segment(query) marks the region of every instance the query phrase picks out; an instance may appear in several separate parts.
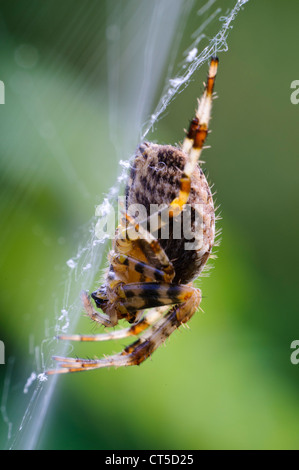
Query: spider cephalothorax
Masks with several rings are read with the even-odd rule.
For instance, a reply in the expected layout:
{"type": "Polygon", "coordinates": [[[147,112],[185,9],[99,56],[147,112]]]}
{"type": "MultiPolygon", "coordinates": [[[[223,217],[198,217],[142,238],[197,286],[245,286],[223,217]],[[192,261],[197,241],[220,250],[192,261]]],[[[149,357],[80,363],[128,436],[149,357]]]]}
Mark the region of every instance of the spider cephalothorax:
{"type": "Polygon", "coordinates": [[[214,243],[215,231],[215,215],[212,194],[202,169],[198,164],[207,134],[210,117],[214,84],[217,71],[218,59],[212,57],[207,81],[203,95],[200,99],[195,117],[192,121],[181,148],[168,145],[161,145],[145,142],[139,146],[132,164],[126,189],[126,206],[124,215],[116,232],[108,259],[109,263],[104,284],[91,295],[96,305],[103,313],[95,310],[88,295],[84,292],[82,296],[85,311],[92,320],[107,327],[113,327],[123,318],[133,325],[124,329],[96,335],[76,335],[60,336],[60,339],[79,341],[101,341],[139,335],[138,339],[118,354],[95,360],[55,357],[61,368],[47,373],[63,373],[81,371],[113,366],[124,366],[140,364],[156,350],[175,329],[190,319],[199,307],[201,299],[201,291],[192,285],[192,281],[197,278],[208,260],[214,243]],[[186,227],[185,220],[190,222],[186,233],[186,227]],[[140,221],[140,211],[143,215],[140,221]]]}

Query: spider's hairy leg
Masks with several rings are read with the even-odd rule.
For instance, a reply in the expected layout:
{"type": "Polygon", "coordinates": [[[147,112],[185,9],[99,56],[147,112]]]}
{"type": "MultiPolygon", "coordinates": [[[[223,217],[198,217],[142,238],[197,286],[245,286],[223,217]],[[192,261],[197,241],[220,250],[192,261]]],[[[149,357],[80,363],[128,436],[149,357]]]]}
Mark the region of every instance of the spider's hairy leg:
{"type": "Polygon", "coordinates": [[[119,233],[115,240],[114,248],[116,253],[119,253],[129,255],[138,259],[138,256],[135,256],[135,250],[139,251],[148,262],[154,267],[162,270],[166,278],[167,282],[171,282],[175,275],[174,268],[167,255],[161,246],[157,238],[154,237],[150,231],[145,228],[147,224],[147,220],[140,223],[137,223],[135,219],[128,214],[125,214],[125,218],[119,228],[119,233]]]}
{"type": "Polygon", "coordinates": [[[127,255],[119,253],[116,253],[110,257],[110,262],[114,269],[115,273],[125,273],[129,279],[133,275],[138,276],[140,282],[144,282],[148,279],[153,280],[159,282],[169,283],[172,281],[174,273],[173,272],[169,273],[169,270],[165,272],[165,268],[161,267],[160,269],[156,267],[127,255]]]}
{"type": "Polygon", "coordinates": [[[185,302],[194,295],[195,288],[187,285],[165,284],[153,282],[149,282],[141,283],[123,284],[119,290],[124,307],[130,312],[134,312],[145,309],[167,305],[179,304],[185,302]]]}
{"type": "Polygon", "coordinates": [[[187,202],[189,197],[191,186],[191,177],[199,161],[208,132],[211,113],[213,93],[214,85],[219,61],[217,57],[212,57],[210,64],[207,81],[204,92],[198,103],[198,108],[195,116],[191,122],[182,146],[182,150],[187,154],[187,160],[180,183],[180,187],[179,196],[173,200],[170,206],[170,215],[174,217],[180,213],[187,202]]]}
{"type": "Polygon", "coordinates": [[[94,308],[87,293],[88,292],[82,291],[81,293],[81,297],[84,309],[88,317],[92,320],[106,327],[110,327],[115,325],[118,321],[116,319],[112,318],[107,315],[103,313],[98,313],[94,308]]]}
{"type": "Polygon", "coordinates": [[[183,303],[189,299],[194,293],[195,288],[191,286],[187,285],[151,282],[140,282],[130,283],[118,282],[113,291],[113,295],[114,299],[111,303],[110,307],[110,311],[116,312],[120,312],[124,318],[131,322],[135,320],[136,313],[142,310],[163,306],[183,303]]]}
{"type": "MultiPolygon", "coordinates": [[[[136,311],[144,309],[174,303],[175,297],[170,298],[163,296],[165,288],[162,287],[159,302],[149,302],[147,292],[144,299],[137,299],[136,297],[135,301],[126,297],[126,291],[131,296],[138,296],[140,291],[140,285],[147,284],[141,281],[149,280],[160,281],[169,286],[175,274],[173,266],[157,239],[156,239],[145,229],[139,228],[143,231],[137,234],[135,220],[130,217],[130,228],[134,229],[134,241],[129,238],[131,231],[128,227],[119,226],[126,236],[125,238],[119,236],[119,231],[114,242],[114,245],[109,257],[110,263],[110,268],[107,280],[107,285],[103,291],[103,286],[91,295],[98,307],[104,310],[109,316],[107,321],[106,315],[97,314],[93,308],[87,296],[85,296],[85,308],[89,317],[106,326],[115,326],[118,322],[118,318],[125,318],[132,323],[136,321],[136,311]],[[129,286],[137,290],[130,292],[129,286]],[[136,308],[137,303],[140,307],[136,308]]],[[[146,291],[149,292],[151,284],[146,286],[146,291]]],[[[159,285],[155,282],[153,289],[159,285]]]]}
{"type": "Polygon", "coordinates": [[[93,335],[59,335],[56,339],[63,340],[71,341],[90,342],[98,342],[121,339],[132,336],[137,336],[156,322],[164,313],[167,306],[156,308],[151,309],[148,313],[144,315],[142,319],[130,327],[112,331],[108,333],[97,334],[93,335]]]}
{"type": "Polygon", "coordinates": [[[59,373],[77,372],[110,367],[118,367],[138,365],[145,361],[180,325],[189,321],[196,311],[200,304],[201,300],[201,293],[199,289],[193,289],[193,295],[187,301],[180,305],[176,305],[162,318],[150,328],[136,341],[124,349],[121,353],[94,360],[57,357],[54,358],[59,364],[60,369],[48,371],[48,375],[59,373]]]}

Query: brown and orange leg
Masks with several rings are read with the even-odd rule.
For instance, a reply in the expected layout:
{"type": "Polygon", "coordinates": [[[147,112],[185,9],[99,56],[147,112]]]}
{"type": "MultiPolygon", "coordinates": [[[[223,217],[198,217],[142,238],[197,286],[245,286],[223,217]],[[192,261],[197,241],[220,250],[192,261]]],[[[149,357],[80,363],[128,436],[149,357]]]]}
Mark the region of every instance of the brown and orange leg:
{"type": "Polygon", "coordinates": [[[164,225],[169,223],[169,219],[179,215],[188,201],[191,188],[191,178],[194,171],[200,160],[209,129],[209,125],[211,114],[214,87],[219,61],[217,57],[212,57],[211,60],[205,89],[202,96],[198,101],[198,108],[195,116],[191,122],[187,133],[182,145],[182,149],[187,156],[187,159],[180,182],[179,195],[170,204],[158,212],[153,214],[145,220],[139,223],[132,223],[132,219],[127,214],[126,217],[130,222],[129,226],[121,230],[122,237],[132,240],[137,239],[138,236],[143,239],[147,233],[153,237],[146,229],[147,226],[155,226],[156,231],[164,225]]]}
{"type": "Polygon", "coordinates": [[[151,326],[159,319],[162,317],[168,307],[168,306],[153,308],[148,312],[144,315],[142,319],[130,327],[112,331],[108,333],[97,334],[93,335],[59,335],[56,339],[64,340],[82,342],[99,342],[112,340],[116,340],[138,335],[151,326]]]}
{"type": "Polygon", "coordinates": [[[134,317],[138,311],[166,305],[180,304],[188,300],[193,294],[196,289],[191,286],[152,282],[139,282],[126,284],[118,282],[113,293],[114,297],[114,301],[111,302],[111,309],[121,313],[120,318],[124,318],[129,319],[134,317]]]}
{"type": "MultiPolygon", "coordinates": [[[[116,256],[119,254],[127,256],[143,262],[149,266],[151,265],[164,273],[164,278],[166,282],[171,282],[175,275],[174,268],[167,255],[156,238],[146,229],[146,221],[143,223],[139,223],[132,217],[126,214],[118,230],[114,243],[114,249],[116,256]]],[[[148,268],[148,274],[150,271],[148,268]]]]}
{"type": "Polygon", "coordinates": [[[102,287],[92,294],[98,308],[104,308],[110,314],[98,313],[93,306],[86,291],[81,294],[83,305],[88,317],[94,321],[107,327],[111,327],[116,325],[118,321],[118,317],[123,317],[135,321],[134,317],[131,317],[120,298],[114,305],[114,298],[119,296],[118,291],[121,281],[117,278],[117,274],[123,274],[128,280],[133,279],[139,281],[146,279],[154,280],[158,282],[171,283],[175,274],[173,266],[160,244],[147,230],[143,230],[136,239],[132,240],[128,236],[132,233],[132,229],[136,230],[136,222],[132,217],[130,220],[130,228],[120,227],[124,232],[125,238],[121,237],[116,239],[114,243],[114,251],[110,255],[110,266],[107,278],[107,287],[104,292],[102,287]],[[132,253],[136,256],[134,257],[124,253],[132,253]]]}
{"type": "Polygon", "coordinates": [[[150,280],[158,282],[170,283],[174,276],[174,272],[172,266],[168,265],[159,267],[154,266],[150,264],[139,260],[131,256],[126,255],[121,253],[114,253],[110,258],[110,262],[115,272],[125,274],[128,279],[134,278],[138,277],[138,281],[143,282],[150,280]]]}
{"type": "Polygon", "coordinates": [[[110,316],[103,313],[100,313],[96,311],[91,302],[90,298],[87,293],[88,292],[82,291],[81,294],[82,303],[87,316],[93,321],[94,321],[106,327],[110,327],[114,326],[117,322],[115,318],[111,318],[110,316]]]}
{"type": "MultiPolygon", "coordinates": [[[[136,283],[126,284],[118,283],[115,290],[116,298],[115,302],[112,307],[115,312],[119,312],[123,314],[125,318],[133,318],[137,312],[149,309],[187,302],[197,290],[191,286],[145,282],[146,283],[136,283]]],[[[155,322],[157,318],[157,311],[154,310],[152,315],[150,311],[145,317],[130,328],[126,329],[123,333],[117,331],[101,335],[62,335],[57,338],[65,340],[86,341],[100,341],[109,339],[112,337],[118,338],[125,337],[132,334],[138,334],[150,325],[155,322]]],[[[86,310],[88,310],[88,305],[93,313],[93,308],[86,293],[85,302],[87,306],[86,310]]]]}
{"type": "Polygon", "coordinates": [[[123,305],[130,311],[135,311],[147,309],[154,307],[158,307],[166,305],[180,304],[188,300],[193,294],[196,289],[192,286],[184,285],[167,284],[151,282],[147,282],[143,283],[134,283],[122,285],[121,290],[121,294],[123,305]]]}
{"type": "Polygon", "coordinates": [[[178,197],[173,200],[170,206],[170,216],[174,217],[180,213],[187,202],[189,197],[191,186],[191,177],[200,159],[209,128],[209,123],[211,115],[212,104],[214,85],[219,61],[217,57],[212,57],[210,64],[207,80],[204,92],[198,103],[198,108],[195,116],[191,122],[187,133],[182,145],[182,149],[188,156],[180,183],[180,188],[178,197]]]}
{"type": "MultiPolygon", "coordinates": [[[[159,282],[170,283],[174,275],[172,266],[165,271],[121,253],[110,254],[110,262],[111,264],[108,276],[110,285],[112,285],[115,273],[120,274],[125,273],[129,279],[132,278],[137,277],[140,282],[147,280],[151,280],[159,282]]],[[[86,292],[81,292],[84,308],[87,314],[92,320],[105,326],[112,326],[111,321],[107,315],[98,313],[94,308],[86,292]]],[[[87,337],[86,341],[103,341],[112,337],[122,337],[119,329],[118,331],[100,335],[63,335],[58,337],[59,339],[68,340],[75,340],[80,341],[79,337],[84,342],[87,337]]],[[[92,296],[96,301],[108,301],[108,297],[106,293],[103,296],[102,287],[92,294],[92,296]]],[[[140,325],[146,325],[148,318],[154,319],[156,314],[154,311],[153,316],[149,314],[145,317],[144,323],[141,321],[140,325]]],[[[123,330],[131,333],[128,334],[137,334],[131,332],[135,331],[133,327],[123,330]]],[[[126,313],[126,310],[122,301],[122,307],[126,313]]]]}
{"type": "Polygon", "coordinates": [[[136,341],[124,349],[121,353],[99,359],[92,360],[86,359],[57,357],[53,358],[58,362],[59,369],[47,371],[48,375],[59,373],[77,372],[110,367],[118,367],[138,365],[147,359],[180,325],[189,321],[196,311],[200,304],[201,298],[201,292],[197,289],[193,289],[192,295],[185,301],[181,304],[174,306],[164,317],[159,320],[151,327],[136,341]]]}

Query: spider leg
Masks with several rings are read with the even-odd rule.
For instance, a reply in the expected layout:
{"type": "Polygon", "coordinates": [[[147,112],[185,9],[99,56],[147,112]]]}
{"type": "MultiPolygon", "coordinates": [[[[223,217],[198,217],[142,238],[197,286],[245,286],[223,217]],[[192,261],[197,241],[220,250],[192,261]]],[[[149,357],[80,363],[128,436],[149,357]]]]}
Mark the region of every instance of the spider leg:
{"type": "Polygon", "coordinates": [[[159,282],[169,283],[173,280],[174,273],[169,264],[166,269],[162,266],[161,268],[153,266],[149,264],[127,255],[119,253],[116,253],[110,257],[110,262],[113,267],[115,272],[120,273],[120,272],[127,273],[129,278],[131,273],[135,273],[139,275],[140,279],[140,282],[144,282],[147,278],[159,282]]]}
{"type": "Polygon", "coordinates": [[[119,293],[122,299],[122,303],[126,309],[130,312],[156,307],[167,305],[179,304],[184,302],[190,298],[194,294],[195,288],[187,285],[181,285],[144,282],[146,283],[138,283],[124,284],[119,289],[119,293]]]}
{"type": "Polygon", "coordinates": [[[107,333],[91,335],[59,335],[56,339],[63,340],[73,341],[90,342],[98,342],[121,339],[132,336],[137,336],[145,330],[156,322],[163,314],[167,306],[165,307],[155,308],[151,309],[148,313],[144,315],[142,319],[128,328],[117,330],[107,333]]]}
{"type": "Polygon", "coordinates": [[[140,233],[140,238],[144,238],[145,232],[151,235],[145,228],[146,227],[155,225],[155,230],[159,229],[169,222],[169,218],[174,218],[180,214],[188,200],[191,189],[191,177],[200,159],[209,128],[209,123],[211,116],[212,103],[214,86],[219,62],[218,57],[212,57],[211,60],[205,89],[202,96],[198,101],[198,108],[195,116],[191,122],[187,133],[182,145],[182,150],[187,154],[187,159],[180,182],[179,195],[171,202],[169,206],[165,205],[163,209],[153,214],[143,221],[138,224],[133,224],[128,215],[125,216],[130,222],[129,226],[122,229],[121,233],[125,239],[133,240],[137,238],[136,231],[140,233]]]}
{"type": "Polygon", "coordinates": [[[128,223],[123,220],[119,228],[119,232],[115,239],[114,248],[115,252],[126,255],[130,255],[136,259],[143,258],[156,268],[160,269],[164,272],[166,281],[171,282],[175,275],[174,268],[167,255],[161,246],[159,242],[146,227],[146,221],[138,224],[135,219],[128,214],[125,214],[125,218],[128,223]]]}
{"type": "Polygon", "coordinates": [[[118,367],[138,365],[147,359],[180,325],[187,322],[195,313],[201,301],[201,294],[199,289],[194,289],[193,294],[187,301],[170,309],[168,313],[148,330],[136,341],[127,347],[120,353],[99,359],[92,360],[76,358],[78,359],[59,357],[54,357],[55,360],[59,362],[60,369],[47,371],[48,374],[76,372],[111,367],[118,367]]]}
{"type": "Polygon", "coordinates": [[[112,318],[107,315],[103,313],[98,313],[94,308],[87,293],[88,292],[82,291],[81,293],[81,297],[83,304],[84,309],[88,317],[92,320],[106,327],[110,327],[115,325],[117,322],[115,318],[112,318]]]}
{"type": "MultiPolygon", "coordinates": [[[[137,312],[155,307],[177,304],[183,303],[193,295],[195,288],[191,286],[152,282],[139,282],[126,284],[123,282],[118,282],[113,289],[112,294],[114,298],[110,306],[110,311],[117,312],[121,315],[119,318],[125,318],[131,322],[135,320],[137,312]]],[[[97,299],[95,292],[92,298],[97,299]]]]}
{"type": "MultiPolygon", "coordinates": [[[[175,274],[173,266],[160,244],[147,230],[143,230],[144,240],[131,241],[128,237],[124,240],[116,237],[113,249],[109,256],[110,262],[110,266],[107,278],[107,287],[105,290],[102,285],[98,290],[92,293],[92,297],[95,301],[98,307],[104,309],[109,315],[101,314],[97,313],[93,306],[87,294],[83,292],[82,297],[85,310],[91,319],[105,326],[115,326],[118,322],[118,318],[127,318],[128,322],[136,322],[136,314],[132,314],[143,308],[133,309],[129,302],[124,301],[125,294],[122,285],[127,282],[129,286],[135,281],[142,281],[150,279],[157,281],[161,281],[168,285],[171,282],[175,274]],[[129,256],[126,252],[131,253],[136,256],[129,256]],[[140,260],[140,258],[147,260],[149,257],[149,262],[140,260]]],[[[136,225],[135,219],[131,218],[132,226],[136,225]]],[[[152,307],[165,304],[165,302],[150,306],[152,307]]],[[[134,293],[129,295],[138,295],[138,290],[134,293]]]]}
{"type": "MultiPolygon", "coordinates": [[[[124,299],[125,295],[122,286],[123,284],[142,283],[151,280],[168,284],[173,280],[175,274],[173,266],[159,243],[149,232],[145,231],[145,236],[147,240],[144,245],[140,245],[141,240],[133,242],[129,240],[120,240],[116,237],[115,244],[119,241],[124,242],[116,247],[119,251],[112,250],[109,255],[110,265],[106,280],[106,287],[104,285],[90,295],[95,301],[98,308],[105,308],[104,312],[109,313],[109,318],[107,315],[99,314],[95,311],[86,293],[82,295],[86,312],[91,319],[108,326],[114,326],[118,323],[118,318],[125,318],[132,323],[139,319],[136,314],[132,315],[132,308],[128,309],[124,299]],[[147,260],[146,256],[144,246],[148,247],[150,262],[142,261],[141,258],[147,260]],[[122,252],[126,251],[135,255],[134,257],[122,252]],[[154,258],[154,253],[158,253],[158,257],[154,258]]],[[[134,309],[135,312],[142,309],[134,309]]]]}
{"type": "Polygon", "coordinates": [[[188,157],[180,183],[180,187],[179,196],[173,200],[170,206],[170,216],[174,217],[180,213],[187,202],[189,197],[191,186],[191,177],[200,159],[201,153],[208,133],[209,123],[211,115],[212,102],[214,85],[219,61],[217,57],[212,57],[210,64],[206,86],[203,94],[201,98],[198,102],[198,108],[195,116],[191,122],[182,146],[182,150],[186,153],[188,157]]]}

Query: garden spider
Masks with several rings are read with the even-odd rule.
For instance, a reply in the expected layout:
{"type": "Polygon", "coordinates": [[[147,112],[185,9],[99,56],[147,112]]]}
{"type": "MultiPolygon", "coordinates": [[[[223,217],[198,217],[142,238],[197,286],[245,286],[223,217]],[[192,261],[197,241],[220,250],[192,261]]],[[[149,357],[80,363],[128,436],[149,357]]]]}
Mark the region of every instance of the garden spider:
{"type": "Polygon", "coordinates": [[[210,119],[214,85],[218,64],[218,58],[212,56],[204,92],[198,103],[198,108],[187,133],[181,148],[144,142],[137,150],[130,173],[126,190],[126,211],[115,234],[105,282],[99,289],[90,295],[99,309],[104,313],[100,313],[95,310],[87,293],[82,293],[83,305],[88,316],[94,321],[106,327],[113,327],[123,318],[133,325],[127,328],[97,335],[63,335],[58,339],[77,341],[102,341],[140,335],[138,339],[127,347],[120,353],[99,359],[87,359],[60,357],[54,357],[60,368],[46,372],[50,374],[92,370],[105,367],[138,365],[146,359],[181,325],[189,321],[199,307],[201,300],[201,291],[193,286],[192,282],[202,271],[211,253],[215,236],[215,213],[212,194],[203,172],[198,164],[206,138],[210,119]],[[201,212],[202,240],[191,249],[185,250],[186,239],[184,235],[180,238],[174,236],[173,225],[168,227],[170,236],[163,238],[160,234],[165,225],[165,214],[172,223],[186,211],[187,203],[191,209],[191,219],[193,228],[197,228],[195,221],[197,212],[201,212]],[[129,209],[133,204],[141,204],[147,209],[145,223],[138,223],[136,217],[131,215],[129,209]],[[164,203],[165,207],[150,215],[151,204],[160,205],[164,203]],[[154,218],[156,222],[156,237],[149,228],[154,218]]]}

